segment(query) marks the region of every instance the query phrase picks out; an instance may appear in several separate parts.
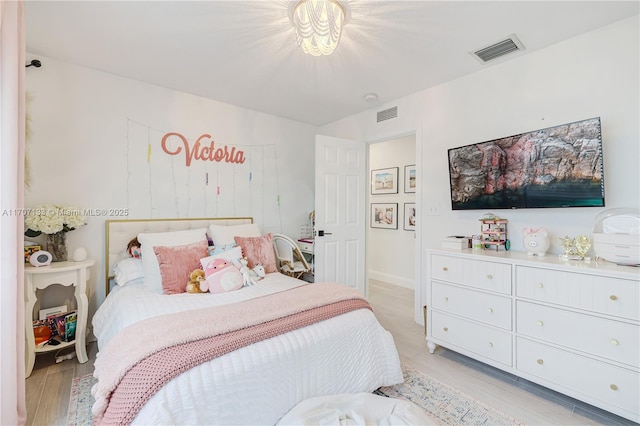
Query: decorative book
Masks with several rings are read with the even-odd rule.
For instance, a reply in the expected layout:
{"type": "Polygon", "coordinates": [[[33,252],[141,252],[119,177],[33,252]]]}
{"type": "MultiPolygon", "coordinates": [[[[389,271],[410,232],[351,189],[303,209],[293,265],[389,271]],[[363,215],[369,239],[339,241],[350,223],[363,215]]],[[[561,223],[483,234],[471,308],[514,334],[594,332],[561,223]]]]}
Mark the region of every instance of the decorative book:
{"type": "Polygon", "coordinates": [[[75,340],[75,333],[77,321],[77,310],[66,312],[60,314],[56,314],[48,317],[48,319],[53,321],[55,332],[60,341],[69,342],[75,340]]]}

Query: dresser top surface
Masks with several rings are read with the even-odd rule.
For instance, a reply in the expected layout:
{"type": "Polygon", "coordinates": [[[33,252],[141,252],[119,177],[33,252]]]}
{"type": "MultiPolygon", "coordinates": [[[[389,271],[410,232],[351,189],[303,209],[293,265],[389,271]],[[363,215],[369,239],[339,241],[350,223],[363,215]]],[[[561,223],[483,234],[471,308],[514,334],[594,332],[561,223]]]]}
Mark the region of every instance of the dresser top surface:
{"type": "Polygon", "coordinates": [[[534,256],[528,255],[524,252],[514,251],[506,251],[461,249],[432,248],[427,250],[428,253],[433,253],[445,255],[497,262],[502,262],[524,266],[539,267],[544,267],[571,272],[580,272],[607,275],[636,280],[640,279],[640,268],[632,266],[619,265],[605,260],[596,260],[592,258],[590,262],[586,262],[577,260],[567,260],[561,259],[558,255],[550,254],[543,256],[534,256]]]}

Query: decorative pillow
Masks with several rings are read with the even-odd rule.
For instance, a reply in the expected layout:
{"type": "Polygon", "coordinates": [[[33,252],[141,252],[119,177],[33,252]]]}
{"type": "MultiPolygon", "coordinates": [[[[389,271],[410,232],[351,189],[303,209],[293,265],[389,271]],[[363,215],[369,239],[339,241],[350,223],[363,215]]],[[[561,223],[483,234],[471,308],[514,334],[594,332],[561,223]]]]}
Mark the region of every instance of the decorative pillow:
{"type": "Polygon", "coordinates": [[[209,234],[211,237],[215,246],[219,246],[234,243],[234,236],[249,237],[257,237],[262,235],[260,230],[257,224],[248,224],[225,226],[223,225],[209,224],[209,234]]]}
{"type": "Polygon", "coordinates": [[[258,264],[263,264],[266,273],[270,273],[277,272],[275,257],[272,240],[272,233],[265,234],[267,235],[256,237],[241,237],[237,236],[234,238],[237,245],[241,246],[244,254],[248,261],[248,267],[252,269],[258,264]]]}
{"type": "Polygon", "coordinates": [[[143,277],[144,273],[142,261],[140,258],[126,258],[119,261],[116,265],[114,269],[114,282],[120,286],[124,286],[129,282],[136,279],[143,277]]]}
{"type": "Polygon", "coordinates": [[[235,241],[234,243],[222,245],[214,246],[210,246],[209,249],[209,254],[212,255],[218,254],[226,251],[230,250],[236,246],[235,241]]]}
{"type": "Polygon", "coordinates": [[[201,269],[205,270],[210,262],[217,259],[223,259],[232,262],[232,263],[238,261],[242,256],[242,250],[240,246],[235,246],[229,250],[220,253],[205,257],[200,259],[201,269]]]}
{"type": "Polygon", "coordinates": [[[200,228],[196,229],[156,233],[142,233],[138,234],[138,239],[141,245],[141,251],[145,281],[145,285],[150,289],[158,293],[162,293],[162,279],[157,259],[153,249],[154,246],[170,247],[190,244],[201,241],[207,241],[206,234],[207,228],[200,228]]]}
{"type": "Polygon", "coordinates": [[[159,246],[154,246],[154,252],[157,258],[162,279],[162,286],[164,294],[173,294],[184,293],[186,290],[186,285],[189,280],[189,274],[196,269],[200,268],[200,259],[207,254],[208,243],[205,239],[196,243],[180,246],[167,247],[159,246]]]}

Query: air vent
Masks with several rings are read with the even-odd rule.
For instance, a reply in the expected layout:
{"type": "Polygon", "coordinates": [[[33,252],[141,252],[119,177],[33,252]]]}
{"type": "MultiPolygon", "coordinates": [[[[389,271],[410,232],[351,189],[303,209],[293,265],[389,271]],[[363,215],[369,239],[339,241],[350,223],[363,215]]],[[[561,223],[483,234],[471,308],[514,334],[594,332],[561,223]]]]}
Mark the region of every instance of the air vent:
{"type": "Polygon", "coordinates": [[[511,53],[524,50],[524,46],[516,36],[513,34],[506,39],[471,53],[483,63],[490,61],[511,53]]]}
{"type": "Polygon", "coordinates": [[[389,119],[396,118],[397,116],[397,106],[391,108],[381,111],[380,110],[377,114],[377,121],[378,123],[389,119]]]}

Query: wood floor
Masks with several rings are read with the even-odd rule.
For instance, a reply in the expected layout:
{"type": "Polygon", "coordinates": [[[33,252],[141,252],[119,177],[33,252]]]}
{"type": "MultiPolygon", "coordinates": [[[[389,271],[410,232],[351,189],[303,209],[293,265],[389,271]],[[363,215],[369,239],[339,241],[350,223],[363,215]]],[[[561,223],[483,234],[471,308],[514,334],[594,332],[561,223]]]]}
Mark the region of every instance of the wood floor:
{"type": "MultiPolygon", "coordinates": [[[[66,425],[66,418],[68,409],[69,397],[73,378],[85,375],[93,372],[93,365],[97,350],[96,342],[90,342],[87,347],[88,362],[83,364],[78,363],[76,358],[56,363],[56,352],[51,352],[37,355],[32,374],[26,380],[27,425],[43,426],[56,425],[66,425]]],[[[66,354],[73,352],[73,348],[65,348],[60,354],[66,354]]]]}
{"type": "Polygon", "coordinates": [[[635,423],[565,396],[441,347],[438,347],[433,355],[428,352],[423,327],[413,321],[413,290],[377,281],[369,280],[369,298],[382,325],[392,333],[402,362],[415,368],[499,410],[508,415],[516,418],[528,425],[634,425],[635,423]]]}
{"type": "MultiPolygon", "coordinates": [[[[413,290],[377,281],[370,280],[369,298],[382,325],[392,333],[400,355],[401,361],[469,395],[473,398],[484,402],[529,425],[633,425],[634,423],[531,383],[440,347],[434,353],[429,355],[424,337],[424,329],[413,321],[413,290]]],[[[88,348],[89,362],[80,365],[76,359],[56,363],[54,353],[38,355],[32,375],[26,380],[27,408],[27,425],[65,425],[72,379],[92,372],[97,349],[95,343],[89,343],[88,348]]]]}

